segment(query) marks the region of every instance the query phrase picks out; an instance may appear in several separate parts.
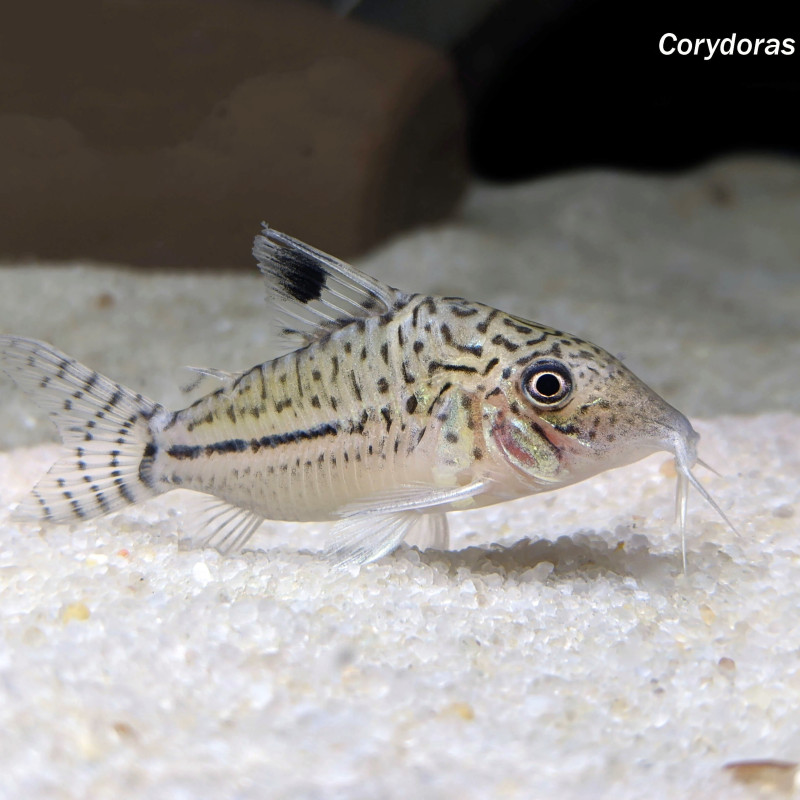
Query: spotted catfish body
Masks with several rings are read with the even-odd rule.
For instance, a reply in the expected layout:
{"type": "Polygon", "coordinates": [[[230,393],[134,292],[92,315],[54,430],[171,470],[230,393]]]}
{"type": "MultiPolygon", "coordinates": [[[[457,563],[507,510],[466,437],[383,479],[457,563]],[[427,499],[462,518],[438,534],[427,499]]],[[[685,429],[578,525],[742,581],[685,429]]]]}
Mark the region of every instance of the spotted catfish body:
{"type": "Polygon", "coordinates": [[[329,553],[338,563],[363,563],[393,550],[412,530],[423,543],[447,547],[446,511],[493,503],[564,486],[662,449],[675,453],[684,519],[687,481],[707,495],[691,473],[698,438],[688,421],[604,350],[577,337],[460,298],[413,295],[388,287],[331,257],[265,226],[253,250],[268,283],[268,300],[292,351],[237,375],[216,373],[223,385],[184,410],[172,412],[85,367],[46,344],[13,336],[0,336],[1,366],[52,415],[66,444],[63,455],[18,511],[57,522],[94,517],[177,487],[203,492],[220,500],[208,513],[198,542],[226,549],[241,547],[264,520],[337,520],[329,553]]]}

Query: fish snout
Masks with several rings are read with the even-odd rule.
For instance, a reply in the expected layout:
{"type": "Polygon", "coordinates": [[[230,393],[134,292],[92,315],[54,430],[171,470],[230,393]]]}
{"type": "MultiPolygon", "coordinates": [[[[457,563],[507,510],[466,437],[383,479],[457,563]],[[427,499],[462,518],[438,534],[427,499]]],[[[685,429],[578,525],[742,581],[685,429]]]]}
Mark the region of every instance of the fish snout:
{"type": "Polygon", "coordinates": [[[664,403],[668,407],[660,422],[659,426],[662,432],[661,443],[664,450],[673,453],[678,464],[687,469],[691,469],[697,461],[697,448],[700,436],[694,429],[686,416],[668,404],[664,403]]]}

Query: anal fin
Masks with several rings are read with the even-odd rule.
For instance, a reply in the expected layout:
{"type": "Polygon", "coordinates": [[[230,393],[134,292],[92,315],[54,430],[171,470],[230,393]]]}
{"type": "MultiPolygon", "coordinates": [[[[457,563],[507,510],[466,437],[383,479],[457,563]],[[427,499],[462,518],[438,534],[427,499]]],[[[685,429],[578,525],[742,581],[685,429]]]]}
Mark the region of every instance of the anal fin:
{"type": "Polygon", "coordinates": [[[209,497],[195,513],[187,536],[181,538],[180,547],[188,549],[213,547],[225,555],[242,550],[264,521],[263,517],[250,510],[233,505],[225,501],[209,497]]]}

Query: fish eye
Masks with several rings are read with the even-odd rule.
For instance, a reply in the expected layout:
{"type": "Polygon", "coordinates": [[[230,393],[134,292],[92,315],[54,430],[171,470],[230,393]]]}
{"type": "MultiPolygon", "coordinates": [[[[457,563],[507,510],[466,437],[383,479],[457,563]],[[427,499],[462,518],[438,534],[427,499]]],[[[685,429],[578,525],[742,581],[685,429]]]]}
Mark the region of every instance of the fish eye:
{"type": "Polygon", "coordinates": [[[561,362],[549,359],[537,361],[530,365],[522,375],[522,387],[529,400],[536,406],[550,408],[559,407],[565,405],[572,393],[573,387],[572,374],[561,362]]]}

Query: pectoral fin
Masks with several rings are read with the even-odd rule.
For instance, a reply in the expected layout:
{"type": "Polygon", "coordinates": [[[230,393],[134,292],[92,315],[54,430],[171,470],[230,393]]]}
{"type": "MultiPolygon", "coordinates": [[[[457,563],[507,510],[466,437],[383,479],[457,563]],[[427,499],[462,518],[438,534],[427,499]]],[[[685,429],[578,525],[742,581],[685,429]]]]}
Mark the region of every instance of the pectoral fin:
{"type": "Polygon", "coordinates": [[[479,494],[487,487],[483,480],[461,486],[449,487],[439,487],[424,483],[415,483],[403,484],[394,488],[380,492],[344,506],[339,510],[337,516],[346,517],[368,513],[384,514],[405,511],[421,511],[439,506],[455,504],[479,494]]]}

